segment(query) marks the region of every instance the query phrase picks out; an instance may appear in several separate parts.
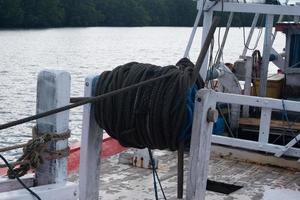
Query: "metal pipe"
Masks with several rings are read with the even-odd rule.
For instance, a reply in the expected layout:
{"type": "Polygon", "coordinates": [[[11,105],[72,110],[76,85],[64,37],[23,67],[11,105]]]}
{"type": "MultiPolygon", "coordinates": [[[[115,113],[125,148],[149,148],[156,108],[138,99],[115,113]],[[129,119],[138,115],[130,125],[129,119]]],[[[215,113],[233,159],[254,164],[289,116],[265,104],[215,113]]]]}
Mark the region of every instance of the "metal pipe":
{"type": "Polygon", "coordinates": [[[251,41],[254,30],[257,24],[258,19],[260,14],[258,13],[256,13],[253,19],[250,31],[247,39],[246,44],[243,50],[241,57],[245,57],[247,52],[247,48],[249,45],[251,41]]]}
{"type": "Polygon", "coordinates": [[[180,141],[178,151],[178,156],[177,173],[177,199],[182,199],[183,197],[183,192],[184,174],[184,141],[180,141]]]}
{"type": "Polygon", "coordinates": [[[225,32],[223,38],[221,46],[219,50],[216,62],[218,64],[220,61],[222,54],[223,56],[223,51],[226,41],[229,31],[229,29],[230,29],[234,14],[235,13],[231,12],[230,13],[227,24],[225,32]]]}
{"type": "Polygon", "coordinates": [[[193,42],[197,28],[199,24],[200,19],[202,14],[202,10],[203,9],[199,10],[198,11],[194,24],[189,40],[184,54],[184,57],[188,57],[189,55],[189,51],[190,53],[191,46],[193,42]]]}
{"type": "Polygon", "coordinates": [[[265,35],[264,41],[263,52],[262,62],[261,66],[260,77],[260,85],[259,96],[264,97],[266,96],[267,86],[267,79],[269,62],[270,54],[272,46],[272,32],[274,15],[266,15],[265,35]]]}

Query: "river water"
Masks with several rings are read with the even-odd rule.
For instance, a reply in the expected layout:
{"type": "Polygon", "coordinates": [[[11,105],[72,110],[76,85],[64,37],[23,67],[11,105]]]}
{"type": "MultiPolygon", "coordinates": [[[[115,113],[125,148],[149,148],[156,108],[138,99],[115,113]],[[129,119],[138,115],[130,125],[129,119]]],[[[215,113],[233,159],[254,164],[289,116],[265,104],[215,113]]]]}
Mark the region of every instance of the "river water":
{"type": "MultiPolygon", "coordinates": [[[[35,114],[36,90],[37,74],[44,69],[61,69],[70,72],[72,81],[71,84],[71,96],[82,96],[84,78],[90,74],[99,74],[103,71],[112,69],[119,65],[134,61],[163,65],[175,64],[183,55],[191,30],[191,28],[185,27],[153,27],[119,28],[92,27],[90,28],[63,28],[28,30],[0,30],[0,124],[35,114]]],[[[27,141],[31,136],[31,128],[35,122],[28,123],[4,130],[0,130],[0,147],[7,146],[27,141]]],[[[224,51],[224,61],[229,62],[234,62],[241,53],[244,45],[243,40],[243,33],[241,28],[232,28],[229,33],[228,39],[224,51]]],[[[71,111],[70,116],[70,126],[72,133],[71,143],[80,140],[81,128],[82,108],[76,108],[71,111]]],[[[201,36],[202,29],[199,29],[196,35],[194,43],[191,50],[190,57],[192,61],[195,61],[200,50],[201,36]]],[[[279,52],[284,46],[285,42],[285,38],[283,34],[279,33],[274,45],[279,52]]],[[[20,152],[18,151],[10,151],[6,156],[11,160],[20,152]]],[[[217,51],[218,41],[218,30],[215,35],[215,46],[214,51],[217,51]]],[[[269,70],[273,72],[277,70],[273,67],[269,70]]],[[[254,35],[255,40],[257,38],[258,30],[254,35]]],[[[260,42],[258,49],[262,50],[262,46],[260,42]]],[[[223,34],[223,28],[220,32],[221,39],[223,34]]],[[[265,37],[262,33],[260,41],[265,37]]],[[[250,30],[246,28],[246,33],[250,30]]],[[[254,46],[253,42],[250,46],[254,46]]]]}

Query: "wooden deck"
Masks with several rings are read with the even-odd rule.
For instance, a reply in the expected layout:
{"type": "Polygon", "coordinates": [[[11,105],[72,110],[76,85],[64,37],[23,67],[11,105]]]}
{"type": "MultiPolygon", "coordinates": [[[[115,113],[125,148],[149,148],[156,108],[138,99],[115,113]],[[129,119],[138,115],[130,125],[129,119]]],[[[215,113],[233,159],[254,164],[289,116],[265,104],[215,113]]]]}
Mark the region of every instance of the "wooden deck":
{"type": "MultiPolygon", "coordinates": [[[[215,181],[243,186],[243,188],[228,195],[209,191],[206,192],[206,200],[271,200],[300,200],[300,171],[295,171],[277,167],[264,166],[238,161],[221,158],[217,156],[211,156],[209,171],[209,179],[215,181]]],[[[139,168],[128,165],[118,163],[118,154],[103,161],[101,167],[100,190],[100,199],[107,200],[142,200],[140,199],[150,200],[155,199],[154,195],[153,186],[152,171],[148,169],[139,168]]],[[[167,199],[176,199],[177,179],[176,175],[177,169],[176,163],[177,161],[175,152],[161,151],[155,151],[155,155],[159,157],[159,167],[158,171],[167,199]]],[[[188,156],[186,152],[185,157],[185,181],[187,176],[188,156]]],[[[73,175],[72,180],[76,180],[78,175],[73,175]]],[[[159,190],[160,199],[163,199],[162,195],[159,190]]]]}

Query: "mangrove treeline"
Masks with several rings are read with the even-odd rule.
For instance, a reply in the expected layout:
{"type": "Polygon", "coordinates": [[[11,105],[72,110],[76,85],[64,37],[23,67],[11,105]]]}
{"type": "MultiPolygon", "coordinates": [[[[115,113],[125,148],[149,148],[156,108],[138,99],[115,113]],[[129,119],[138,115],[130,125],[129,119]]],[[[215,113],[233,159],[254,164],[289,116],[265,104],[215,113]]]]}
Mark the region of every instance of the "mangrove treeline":
{"type": "MultiPolygon", "coordinates": [[[[74,27],[97,26],[192,26],[196,15],[196,2],[192,0],[0,0],[0,28],[33,28],[56,27],[74,27]]],[[[251,24],[252,15],[236,14],[233,26],[247,26],[251,24]]],[[[227,18],[225,14],[220,14],[223,15],[221,24],[225,26],[227,18]]]]}

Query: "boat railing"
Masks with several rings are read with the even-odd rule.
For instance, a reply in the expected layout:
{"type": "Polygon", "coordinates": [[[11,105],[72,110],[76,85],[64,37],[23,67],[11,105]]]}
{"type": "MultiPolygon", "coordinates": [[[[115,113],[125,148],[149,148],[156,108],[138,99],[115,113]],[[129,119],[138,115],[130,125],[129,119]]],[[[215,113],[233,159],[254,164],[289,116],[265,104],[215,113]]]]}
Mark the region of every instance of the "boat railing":
{"type": "Polygon", "coordinates": [[[187,199],[193,199],[204,200],[205,196],[206,184],[208,173],[208,167],[211,148],[211,143],[219,144],[234,147],[270,153],[279,157],[283,155],[297,158],[298,160],[300,157],[300,149],[292,147],[300,140],[300,134],[296,135],[289,143],[284,146],[269,143],[271,115],[273,109],[278,110],[300,112],[300,102],[252,96],[233,94],[216,92],[213,90],[207,89],[203,89],[198,92],[196,97],[191,141],[189,171],[187,182],[187,199]],[[253,141],[229,137],[214,135],[212,134],[213,126],[213,122],[216,121],[217,115],[216,107],[217,103],[222,103],[244,105],[262,108],[261,109],[260,124],[258,141],[253,141]]]}
{"type": "MultiPolygon", "coordinates": [[[[41,199],[53,200],[60,199],[77,200],[79,195],[78,184],[67,181],[68,177],[67,172],[67,153],[62,156],[58,153],[68,152],[69,148],[68,143],[68,139],[64,138],[65,139],[51,141],[47,146],[47,152],[37,152],[38,154],[42,153],[43,161],[35,171],[33,174],[29,174],[23,177],[19,177],[24,184],[23,187],[16,179],[0,178],[0,200],[12,200],[17,199],[30,200],[34,198],[27,190],[30,189],[41,199]]],[[[67,72],[59,70],[44,70],[39,73],[37,87],[37,114],[63,106],[68,105],[70,101],[70,89],[71,81],[70,74],[67,72]]],[[[69,110],[49,116],[37,119],[35,131],[36,136],[32,136],[38,138],[47,134],[58,136],[64,134],[69,133],[69,110]]]]}

